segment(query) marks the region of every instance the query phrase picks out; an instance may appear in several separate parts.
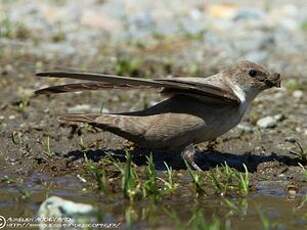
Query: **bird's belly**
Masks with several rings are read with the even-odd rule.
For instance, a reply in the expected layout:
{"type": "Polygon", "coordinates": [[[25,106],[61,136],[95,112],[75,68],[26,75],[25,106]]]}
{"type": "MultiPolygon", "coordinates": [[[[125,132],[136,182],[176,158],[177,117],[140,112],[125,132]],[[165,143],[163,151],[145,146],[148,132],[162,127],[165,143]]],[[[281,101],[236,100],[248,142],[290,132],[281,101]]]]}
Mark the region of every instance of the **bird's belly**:
{"type": "Polygon", "coordinates": [[[194,142],[195,144],[201,142],[213,140],[220,136],[224,134],[228,131],[233,128],[240,122],[241,118],[237,113],[225,113],[217,116],[209,122],[207,122],[204,126],[200,128],[199,132],[196,134],[194,142]]]}
{"type": "Polygon", "coordinates": [[[214,112],[215,116],[209,113],[202,117],[195,116],[184,114],[186,115],[177,115],[170,114],[160,119],[160,124],[154,129],[149,130],[145,138],[146,140],[146,145],[153,148],[174,149],[179,149],[184,147],[190,144],[196,144],[201,142],[208,141],[212,140],[220,136],[238,124],[240,120],[236,113],[231,111],[226,113],[223,112],[219,113],[215,113],[214,112]]]}

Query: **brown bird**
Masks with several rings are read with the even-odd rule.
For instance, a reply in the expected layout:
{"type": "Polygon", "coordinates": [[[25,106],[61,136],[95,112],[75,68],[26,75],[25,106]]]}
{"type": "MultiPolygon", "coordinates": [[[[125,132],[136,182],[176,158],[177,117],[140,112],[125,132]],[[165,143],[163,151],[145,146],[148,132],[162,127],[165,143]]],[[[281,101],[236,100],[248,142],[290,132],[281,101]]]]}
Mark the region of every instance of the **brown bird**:
{"type": "Polygon", "coordinates": [[[60,120],[68,122],[85,122],[101,129],[109,131],[135,143],[139,146],[155,150],[175,150],[181,152],[184,158],[190,162],[194,168],[199,169],[193,160],[194,144],[215,139],[237,125],[254,98],[263,90],[273,87],[280,87],[280,73],[271,73],[263,66],[247,61],[243,61],[214,75],[204,78],[192,78],[156,79],[152,80],[140,78],[134,78],[103,74],[82,72],[47,72],[37,73],[37,76],[46,77],[67,78],[92,81],[83,83],[71,84],[50,87],[38,90],[35,94],[50,94],[72,92],[88,90],[113,89],[147,89],[152,88],[161,89],[161,93],[168,98],[149,108],[139,111],[122,113],[90,114],[69,114],[62,116],[60,120]]]}

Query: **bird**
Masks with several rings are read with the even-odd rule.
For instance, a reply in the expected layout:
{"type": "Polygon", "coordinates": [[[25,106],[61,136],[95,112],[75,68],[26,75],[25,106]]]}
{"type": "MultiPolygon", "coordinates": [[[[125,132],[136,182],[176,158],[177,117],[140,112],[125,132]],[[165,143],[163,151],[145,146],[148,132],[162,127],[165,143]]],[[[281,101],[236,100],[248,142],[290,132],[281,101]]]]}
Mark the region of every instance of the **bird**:
{"type": "Polygon", "coordinates": [[[216,74],[206,77],[185,77],[150,79],[126,77],[106,74],[72,71],[58,71],[40,72],[35,75],[39,77],[48,77],[78,79],[86,82],[53,86],[37,90],[34,94],[55,94],[91,90],[124,89],[156,89],[166,98],[151,107],[137,111],[117,113],[75,113],[61,115],[59,120],[63,122],[78,122],[87,123],[102,130],[108,131],[134,143],[138,146],[153,150],[174,151],[180,152],[183,158],[198,170],[202,170],[194,161],[195,145],[204,142],[214,140],[236,126],[240,121],[253,100],[262,91],[275,87],[281,87],[281,78],[279,73],[269,71],[265,66],[244,60],[222,70],[216,74]]]}

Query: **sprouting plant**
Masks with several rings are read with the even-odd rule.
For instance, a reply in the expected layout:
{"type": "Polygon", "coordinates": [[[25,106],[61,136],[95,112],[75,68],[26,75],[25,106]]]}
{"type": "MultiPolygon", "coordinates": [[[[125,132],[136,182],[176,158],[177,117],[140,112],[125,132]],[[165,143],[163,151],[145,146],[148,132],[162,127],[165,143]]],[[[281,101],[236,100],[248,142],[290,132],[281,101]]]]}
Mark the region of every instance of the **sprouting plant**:
{"type": "Polygon", "coordinates": [[[123,168],[116,162],[112,163],[119,169],[122,177],[122,189],[124,197],[130,200],[130,201],[134,201],[134,200],[137,196],[141,194],[141,184],[134,165],[133,165],[131,153],[128,151],[126,151],[126,162],[123,168]]]}
{"type": "Polygon", "coordinates": [[[18,113],[19,112],[25,112],[27,107],[29,106],[30,102],[29,98],[28,97],[24,97],[23,99],[16,103],[18,113]]]}
{"type": "Polygon", "coordinates": [[[18,192],[20,193],[20,197],[18,197],[22,200],[28,200],[31,196],[32,193],[28,190],[24,188],[20,187],[17,187],[18,192]]]}
{"type": "Polygon", "coordinates": [[[88,150],[88,147],[86,146],[82,137],[80,137],[80,140],[79,145],[81,149],[81,151],[85,152],[86,151],[88,150]]]}
{"type": "Polygon", "coordinates": [[[104,102],[101,102],[101,107],[100,105],[99,113],[102,114],[103,112],[104,106],[104,102]]]}
{"type": "Polygon", "coordinates": [[[159,188],[157,184],[157,175],[154,164],[152,154],[148,157],[147,158],[147,165],[145,169],[145,176],[146,178],[144,182],[142,187],[143,193],[143,197],[149,197],[149,196],[154,198],[154,200],[156,200],[160,198],[160,193],[159,188]]]}
{"type": "Polygon", "coordinates": [[[298,163],[299,167],[303,170],[303,173],[305,181],[307,180],[307,171],[304,166],[300,163],[298,163]]]}
{"type": "Polygon", "coordinates": [[[166,173],[167,179],[164,179],[159,177],[158,179],[163,182],[164,188],[163,186],[163,190],[167,193],[171,193],[175,191],[177,189],[178,185],[174,180],[174,173],[171,167],[168,166],[166,162],[163,163],[165,164],[167,171],[166,173]]]}
{"type": "Polygon", "coordinates": [[[0,17],[0,37],[12,38],[10,37],[12,37],[13,29],[13,24],[9,18],[6,14],[1,14],[0,17]]]}
{"type": "Polygon", "coordinates": [[[10,177],[6,175],[1,178],[0,179],[0,183],[4,183],[8,184],[17,183],[17,180],[10,177]]]}
{"type": "Polygon", "coordinates": [[[292,151],[291,149],[290,153],[298,157],[298,159],[302,161],[303,163],[307,163],[307,152],[304,151],[303,147],[299,141],[296,138],[290,137],[285,140],[285,141],[289,143],[293,144],[297,147],[299,151],[298,152],[296,151],[292,151]]]}
{"type": "Polygon", "coordinates": [[[284,85],[285,85],[286,89],[290,92],[292,92],[296,90],[301,90],[302,88],[302,84],[296,79],[290,79],[286,81],[284,85]]]}
{"type": "MultiPolygon", "coordinates": [[[[300,202],[298,206],[293,209],[295,211],[296,211],[303,208],[305,204],[306,202],[307,204],[307,195],[305,195],[300,202]]],[[[307,218],[307,214],[306,212],[306,216],[307,218]]]]}
{"type": "Polygon", "coordinates": [[[197,196],[206,194],[205,190],[202,188],[204,183],[201,176],[199,171],[193,171],[190,166],[186,161],[184,161],[188,170],[189,173],[192,179],[192,182],[195,189],[195,191],[197,195],[197,196]]]}
{"type": "Polygon", "coordinates": [[[108,180],[105,169],[104,167],[101,168],[99,167],[93,162],[87,159],[86,155],[85,158],[85,166],[88,172],[94,177],[97,184],[98,190],[104,193],[106,193],[108,190],[108,180]]]}
{"type": "Polygon", "coordinates": [[[225,165],[218,167],[218,166],[213,170],[210,172],[209,177],[211,180],[214,188],[217,194],[219,194],[223,196],[231,192],[236,192],[243,196],[247,195],[249,191],[249,176],[247,168],[245,164],[243,164],[245,171],[244,173],[239,172],[230,168],[225,161],[225,165]]]}
{"type": "Polygon", "coordinates": [[[245,171],[244,173],[236,172],[235,174],[239,180],[239,190],[241,195],[246,196],[248,194],[249,190],[249,184],[250,186],[249,179],[249,175],[248,170],[245,164],[243,164],[244,169],[245,171]]]}
{"type": "Polygon", "coordinates": [[[217,193],[223,196],[227,191],[229,187],[229,182],[230,182],[228,178],[231,178],[233,173],[233,171],[229,168],[227,164],[225,164],[224,168],[224,172],[222,172],[218,165],[214,171],[210,171],[209,177],[211,180],[213,185],[216,192],[217,193]]]}
{"type": "Polygon", "coordinates": [[[54,153],[51,149],[50,144],[50,138],[48,135],[43,142],[43,150],[44,148],[43,152],[49,157],[51,157],[55,154],[54,153]]]}
{"type": "Polygon", "coordinates": [[[134,58],[130,58],[121,56],[121,57],[118,58],[115,68],[115,72],[119,75],[137,75],[139,71],[140,66],[142,65],[142,61],[140,59],[134,58]]]}

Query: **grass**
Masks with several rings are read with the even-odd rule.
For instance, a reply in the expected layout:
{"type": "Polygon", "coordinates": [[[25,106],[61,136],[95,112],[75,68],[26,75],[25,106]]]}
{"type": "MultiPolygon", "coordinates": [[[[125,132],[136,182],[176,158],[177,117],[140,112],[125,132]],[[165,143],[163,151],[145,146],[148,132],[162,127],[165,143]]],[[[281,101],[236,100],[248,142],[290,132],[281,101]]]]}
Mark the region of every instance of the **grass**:
{"type": "Polygon", "coordinates": [[[44,153],[49,157],[55,156],[54,155],[55,153],[51,150],[50,143],[50,138],[48,135],[45,139],[45,141],[44,139],[42,143],[43,145],[43,153],[44,153]]]}
{"type": "Polygon", "coordinates": [[[286,89],[290,92],[292,92],[296,90],[302,90],[302,84],[296,79],[290,79],[286,81],[285,84],[286,89]]]}
{"type": "Polygon", "coordinates": [[[160,191],[157,182],[157,175],[154,164],[152,154],[148,157],[147,158],[147,165],[145,169],[145,179],[143,185],[142,184],[143,196],[144,198],[148,197],[152,197],[155,200],[157,200],[161,198],[161,189],[160,191]]]}
{"type": "Polygon", "coordinates": [[[11,38],[13,31],[13,24],[6,14],[2,13],[0,16],[1,16],[0,21],[0,37],[11,38]]]}
{"type": "MultiPolygon", "coordinates": [[[[81,149],[81,151],[85,152],[86,151],[88,150],[88,146],[84,143],[84,141],[82,137],[80,137],[79,145],[81,149]]],[[[88,159],[86,158],[85,158],[86,160],[88,159]]]]}
{"type": "Polygon", "coordinates": [[[4,176],[0,178],[0,183],[4,183],[9,184],[17,183],[17,180],[6,175],[4,175],[4,176]]]}
{"type": "Polygon", "coordinates": [[[115,67],[115,71],[117,75],[128,76],[138,76],[139,74],[140,68],[142,64],[143,64],[141,60],[136,58],[120,57],[118,57],[117,62],[115,67]]]}
{"type": "Polygon", "coordinates": [[[29,99],[27,98],[23,99],[18,105],[18,111],[21,112],[25,112],[27,108],[29,105],[29,99]]]}
{"type": "Polygon", "coordinates": [[[0,37],[11,39],[18,39],[23,40],[28,38],[31,36],[31,32],[27,26],[24,23],[20,22],[14,22],[10,19],[6,13],[0,13],[0,37]]]}
{"type": "Polygon", "coordinates": [[[199,171],[193,171],[190,166],[186,161],[184,161],[186,165],[188,172],[192,179],[192,183],[196,194],[197,196],[201,196],[207,193],[205,191],[203,188],[204,186],[203,176],[202,178],[199,171]]]}
{"type": "Polygon", "coordinates": [[[221,196],[223,196],[235,193],[240,196],[244,196],[248,195],[250,182],[249,181],[249,175],[248,170],[245,164],[243,164],[243,165],[245,172],[243,173],[236,171],[238,170],[231,169],[225,162],[225,165],[218,167],[215,168],[215,170],[211,170],[209,176],[210,179],[213,186],[215,190],[215,193],[221,196]]]}
{"type": "Polygon", "coordinates": [[[85,167],[87,171],[94,179],[96,181],[97,187],[100,192],[107,193],[108,189],[108,181],[105,169],[104,167],[100,168],[93,162],[88,160],[86,156],[85,158],[85,167]]]}
{"type": "Polygon", "coordinates": [[[126,161],[124,164],[116,161],[112,161],[112,164],[119,170],[121,179],[121,187],[124,198],[125,198],[133,202],[136,199],[145,199],[149,198],[155,201],[161,200],[162,196],[167,195],[176,191],[178,184],[174,182],[174,172],[170,167],[166,165],[167,169],[166,174],[166,179],[158,177],[155,167],[152,155],[147,158],[147,164],[143,170],[139,169],[132,161],[131,153],[128,150],[126,153],[126,161]]]}
{"type": "Polygon", "coordinates": [[[307,171],[304,166],[300,163],[298,163],[299,167],[302,169],[304,178],[304,182],[307,182],[307,171]]]}
{"type": "Polygon", "coordinates": [[[23,201],[29,200],[31,198],[32,194],[33,193],[29,190],[23,187],[17,187],[17,189],[20,195],[18,198],[19,199],[23,201]]]}
{"type": "Polygon", "coordinates": [[[301,27],[303,31],[307,31],[307,21],[304,21],[301,25],[301,27]]]}
{"type": "Polygon", "coordinates": [[[292,138],[287,138],[285,141],[294,145],[298,150],[299,151],[295,151],[291,150],[290,153],[296,156],[297,156],[298,159],[304,164],[306,164],[307,162],[307,151],[306,153],[303,147],[299,141],[295,138],[290,137],[292,138]]]}
{"type": "Polygon", "coordinates": [[[121,182],[122,180],[121,186],[124,198],[128,199],[133,202],[137,197],[140,197],[142,191],[140,181],[134,165],[132,161],[132,157],[130,152],[126,150],[126,162],[123,168],[120,163],[116,162],[112,162],[120,172],[121,176],[121,182]]]}
{"type": "MultiPolygon", "coordinates": [[[[159,201],[163,198],[176,193],[180,183],[174,179],[175,172],[165,162],[166,171],[158,176],[157,173],[152,154],[147,159],[147,164],[143,167],[139,167],[134,164],[132,158],[131,154],[127,149],[126,154],[126,162],[120,162],[114,159],[105,159],[99,162],[99,165],[86,159],[85,169],[94,180],[97,189],[105,194],[108,192],[110,185],[110,180],[112,180],[113,185],[119,188],[124,198],[128,200],[132,203],[137,200],[143,200],[150,199],[154,201],[159,201]],[[118,176],[114,177],[109,175],[115,174],[118,176]],[[114,169],[109,169],[111,165],[114,169]]],[[[188,164],[186,163],[188,175],[192,178],[191,183],[185,184],[186,188],[192,186],[196,197],[212,194],[217,194],[220,196],[225,196],[232,195],[243,197],[248,195],[250,187],[249,174],[246,166],[244,164],[244,173],[231,168],[226,164],[215,168],[207,172],[201,172],[192,170],[188,164]]],[[[46,152],[51,151],[49,146],[46,152]]]]}
{"type": "Polygon", "coordinates": [[[133,163],[131,153],[126,151],[126,162],[120,162],[114,159],[104,159],[98,164],[87,159],[85,154],[85,169],[87,173],[95,182],[95,186],[97,190],[106,194],[110,189],[110,180],[120,184],[119,186],[124,198],[132,202],[138,199],[145,199],[149,198],[154,201],[159,201],[162,197],[173,193],[177,190],[178,184],[174,179],[174,171],[166,163],[165,165],[167,169],[164,175],[158,177],[152,155],[147,158],[147,165],[142,168],[138,167],[133,163]],[[115,178],[111,176],[113,174],[120,175],[115,178]],[[111,170],[110,166],[113,167],[111,170]]]}
{"type": "Polygon", "coordinates": [[[158,179],[163,182],[163,191],[167,193],[167,194],[174,193],[178,187],[178,182],[177,184],[174,180],[174,172],[171,167],[168,166],[166,162],[164,162],[165,165],[167,170],[166,173],[166,179],[161,178],[159,177],[158,179]]]}

